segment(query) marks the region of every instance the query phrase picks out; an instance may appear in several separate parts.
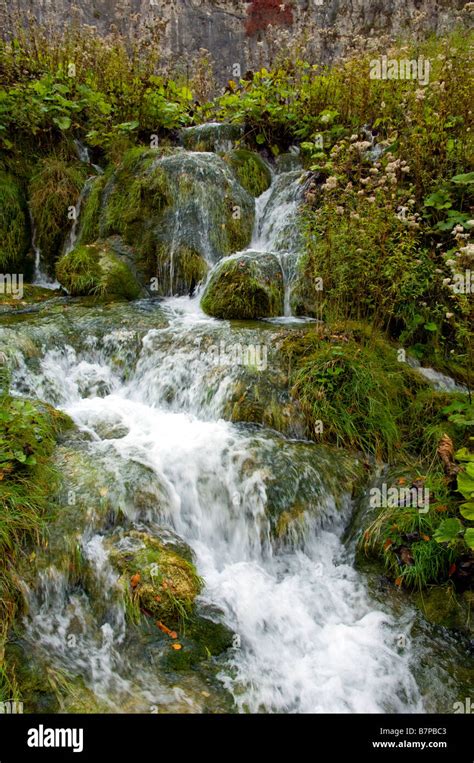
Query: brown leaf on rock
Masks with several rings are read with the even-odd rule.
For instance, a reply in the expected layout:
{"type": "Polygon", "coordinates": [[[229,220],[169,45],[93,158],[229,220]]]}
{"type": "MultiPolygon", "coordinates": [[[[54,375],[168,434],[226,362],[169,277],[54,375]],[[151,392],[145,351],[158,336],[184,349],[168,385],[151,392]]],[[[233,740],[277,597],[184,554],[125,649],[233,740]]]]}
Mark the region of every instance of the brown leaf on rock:
{"type": "Polygon", "coordinates": [[[131,586],[133,589],[137,587],[139,582],[140,582],[141,576],[141,574],[139,573],[135,573],[137,574],[133,575],[130,582],[131,586]]]}

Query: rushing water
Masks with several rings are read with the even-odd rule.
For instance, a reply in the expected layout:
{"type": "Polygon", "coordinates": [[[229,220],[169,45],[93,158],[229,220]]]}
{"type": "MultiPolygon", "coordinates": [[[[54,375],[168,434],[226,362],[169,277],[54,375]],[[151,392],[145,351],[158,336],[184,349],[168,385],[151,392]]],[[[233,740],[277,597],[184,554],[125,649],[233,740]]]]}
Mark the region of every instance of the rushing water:
{"type": "MultiPolygon", "coordinates": [[[[46,400],[71,415],[81,433],[57,451],[66,489],[75,499],[54,530],[37,579],[23,581],[29,608],[22,638],[26,656],[46,671],[59,670],[71,677],[80,676],[102,711],[236,710],[262,712],[383,712],[450,711],[462,684],[452,674],[461,650],[445,640],[438,650],[432,630],[420,627],[420,617],[406,607],[401,611],[371,594],[363,576],[353,568],[353,550],[342,541],[353,510],[348,457],[261,427],[231,423],[223,417],[238,382],[254,387],[256,376],[278,371],[278,331],[290,331],[260,324],[235,325],[210,319],[201,312],[198,300],[185,297],[95,309],[91,314],[79,305],[47,311],[4,331],[2,341],[17,328],[12,355],[14,392],[46,400]],[[187,543],[195,555],[197,568],[205,583],[198,607],[234,632],[233,646],[213,661],[214,673],[166,671],[156,660],[164,648],[148,631],[141,641],[129,622],[111,556],[113,549],[133,544],[130,528],[187,543]],[[221,348],[258,346],[269,364],[250,371],[221,352],[221,348]],[[72,580],[63,564],[77,547],[87,571],[87,584],[72,580]],[[290,517],[286,536],[275,532],[275,517],[290,517]],[[430,682],[426,680],[424,659],[430,654],[430,682]],[[400,649],[400,633],[407,637],[400,649]]],[[[252,251],[276,253],[286,277],[285,313],[290,313],[292,258],[300,249],[294,223],[302,191],[302,172],[275,175],[271,188],[257,200],[252,251]]]]}
{"type": "MultiPolygon", "coordinates": [[[[317,446],[283,438],[271,431],[232,424],[220,418],[237,369],[216,365],[209,344],[256,338],[253,328],[237,330],[204,316],[195,301],[180,297],[163,303],[169,325],[144,331],[140,343],[128,325],[105,333],[90,325],[89,336],[46,350],[38,363],[19,362],[15,375],[16,391],[37,395],[64,409],[88,437],[82,444],[112,496],[114,505],[126,514],[128,521],[152,534],[164,529],[183,539],[194,551],[199,572],[206,582],[201,602],[218,608],[221,618],[238,637],[234,645],[219,662],[218,683],[232,694],[237,709],[268,712],[402,712],[436,708],[447,711],[456,697],[456,687],[443,667],[432,668],[432,686],[421,692],[415,668],[417,650],[425,649],[423,634],[401,650],[396,646],[400,632],[410,633],[416,616],[408,611],[396,617],[372,598],[341,539],[352,509],[349,495],[333,490],[334,480],[341,480],[344,465],[336,456],[326,457],[317,446]],[[304,508],[302,520],[284,544],[271,531],[270,506],[291,507],[297,495],[304,508]],[[148,483],[147,510],[137,510],[136,493],[142,491],[148,483]]],[[[30,609],[25,625],[25,641],[71,675],[80,675],[106,709],[144,710],[156,705],[164,710],[201,710],[200,695],[187,677],[177,678],[153,671],[130,641],[123,604],[117,594],[117,574],[110,563],[111,531],[90,504],[86,517],[77,517],[79,544],[96,583],[95,593],[76,589],[52,559],[28,594],[30,609]],[[74,650],[66,645],[70,633],[79,634],[74,650]]],[[[37,342],[43,329],[36,327],[37,342]]]]}

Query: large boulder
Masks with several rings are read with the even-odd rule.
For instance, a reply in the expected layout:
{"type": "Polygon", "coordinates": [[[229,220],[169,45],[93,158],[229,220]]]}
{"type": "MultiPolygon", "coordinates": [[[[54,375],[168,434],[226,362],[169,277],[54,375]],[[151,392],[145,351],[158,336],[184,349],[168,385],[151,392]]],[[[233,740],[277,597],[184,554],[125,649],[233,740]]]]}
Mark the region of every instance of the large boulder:
{"type": "Polygon", "coordinates": [[[224,319],[255,319],[282,315],[284,307],[283,275],[278,258],[274,254],[248,251],[228,258],[218,265],[209,280],[201,301],[201,307],[208,314],[214,317],[224,319]]]}
{"type": "Polygon", "coordinates": [[[104,180],[100,179],[93,184],[84,205],[79,237],[80,243],[90,243],[98,237],[102,239],[117,235],[133,250],[136,270],[141,283],[160,295],[188,293],[203,278],[209,268],[223,257],[248,246],[252,233],[254,218],[254,202],[250,194],[240,186],[226,162],[215,154],[184,151],[180,149],[162,153],[158,150],[136,148],[126,153],[119,167],[104,180]]]}

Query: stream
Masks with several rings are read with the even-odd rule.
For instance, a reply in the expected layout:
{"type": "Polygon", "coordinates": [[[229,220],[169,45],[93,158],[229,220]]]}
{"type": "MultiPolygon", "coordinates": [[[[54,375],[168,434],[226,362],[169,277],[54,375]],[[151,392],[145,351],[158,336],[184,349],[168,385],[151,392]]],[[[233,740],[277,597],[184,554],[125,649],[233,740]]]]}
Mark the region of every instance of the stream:
{"type": "Polygon", "coordinates": [[[280,175],[258,200],[251,252],[277,252],[285,278],[285,322],[223,322],[207,317],[199,308],[199,295],[90,307],[71,299],[10,320],[0,331],[1,342],[12,349],[13,393],[40,398],[69,414],[78,428],[57,450],[63,481],[63,515],[41,558],[36,578],[25,576],[23,586],[28,605],[17,646],[40,674],[80,677],[93,707],[108,712],[316,712],[349,713],[452,712],[452,704],[468,692],[469,672],[460,668],[469,659],[456,639],[426,624],[418,612],[375,584],[354,568],[354,546],[344,541],[354,508],[351,471],[357,472],[357,458],[303,440],[296,423],[284,436],[272,428],[229,421],[228,406],[237,385],[279,373],[278,342],[282,332],[301,330],[302,324],[291,319],[290,300],[292,261],[298,247],[292,232],[302,173],[280,175]],[[111,551],[132,543],[131,529],[190,548],[204,585],[197,608],[232,633],[232,647],[189,670],[179,670],[160,659],[170,647],[147,625],[130,625],[111,551]],[[266,360],[261,369],[249,368],[229,351],[235,346],[257,349],[266,360]],[[85,573],[78,583],[64,567],[73,546],[79,549],[85,573]],[[290,517],[288,533],[278,535],[276,518],[290,517]]]}

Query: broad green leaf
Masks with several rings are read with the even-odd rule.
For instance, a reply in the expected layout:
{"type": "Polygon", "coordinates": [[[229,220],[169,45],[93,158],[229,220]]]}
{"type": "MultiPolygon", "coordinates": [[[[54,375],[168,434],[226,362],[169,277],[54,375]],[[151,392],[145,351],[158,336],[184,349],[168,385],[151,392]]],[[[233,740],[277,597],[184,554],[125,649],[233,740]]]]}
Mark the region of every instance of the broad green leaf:
{"type": "Polygon", "coordinates": [[[451,178],[452,182],[459,184],[469,184],[474,183],[474,172],[470,172],[470,173],[461,174],[454,176],[451,178]]]}
{"type": "Polygon", "coordinates": [[[474,468],[474,463],[468,463],[465,472],[459,472],[457,479],[457,489],[465,498],[469,500],[474,497],[474,475],[469,472],[469,467],[474,468]]]}
{"type": "Polygon", "coordinates": [[[459,519],[455,518],[450,518],[443,521],[436,530],[433,537],[438,543],[449,542],[453,541],[462,530],[462,525],[459,519]]]}
{"type": "Polygon", "coordinates": [[[467,545],[470,549],[474,550],[474,528],[470,528],[465,531],[464,539],[467,545]]]}
{"type": "Polygon", "coordinates": [[[55,117],[53,118],[53,122],[63,131],[69,129],[71,125],[71,121],[70,117],[66,116],[63,116],[59,117],[55,117]]]}
{"type": "Polygon", "coordinates": [[[457,451],[454,455],[456,460],[463,462],[465,461],[470,462],[474,462],[474,452],[470,451],[467,447],[463,447],[457,451]]]}
{"type": "Polygon", "coordinates": [[[470,521],[474,521],[474,501],[470,501],[461,505],[460,510],[461,515],[466,519],[470,521]]]}

